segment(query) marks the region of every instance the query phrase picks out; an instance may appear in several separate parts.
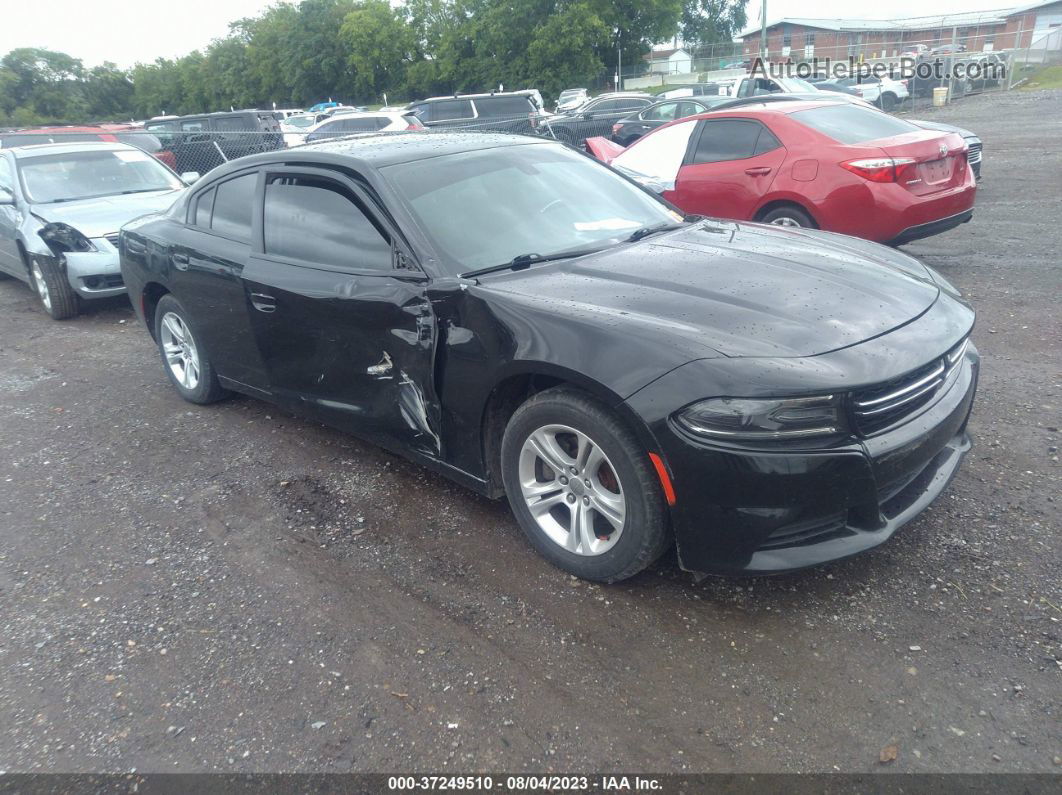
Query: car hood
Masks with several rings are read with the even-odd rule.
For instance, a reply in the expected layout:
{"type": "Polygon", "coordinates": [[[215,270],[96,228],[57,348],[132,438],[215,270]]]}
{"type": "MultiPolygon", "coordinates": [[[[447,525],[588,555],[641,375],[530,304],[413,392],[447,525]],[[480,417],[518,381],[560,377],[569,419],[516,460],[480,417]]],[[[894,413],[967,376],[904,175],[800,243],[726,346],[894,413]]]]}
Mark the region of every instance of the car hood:
{"type": "Polygon", "coordinates": [[[64,223],[75,229],[88,238],[96,238],[117,232],[123,225],[133,219],[146,214],[165,211],[183,193],[183,189],[111,196],[67,202],[32,205],[31,210],[36,217],[46,223],[64,223]]]}
{"type": "Polygon", "coordinates": [[[930,272],[913,258],[882,246],[846,236],[809,230],[711,220],[571,261],[535,266],[521,272],[486,278],[483,286],[496,295],[542,313],[563,314],[565,321],[613,327],[617,346],[636,338],[640,350],[649,340],[669,349],[665,358],[746,357],[805,357],[841,349],[884,334],[918,318],[935,303],[940,292],[930,272]]]}

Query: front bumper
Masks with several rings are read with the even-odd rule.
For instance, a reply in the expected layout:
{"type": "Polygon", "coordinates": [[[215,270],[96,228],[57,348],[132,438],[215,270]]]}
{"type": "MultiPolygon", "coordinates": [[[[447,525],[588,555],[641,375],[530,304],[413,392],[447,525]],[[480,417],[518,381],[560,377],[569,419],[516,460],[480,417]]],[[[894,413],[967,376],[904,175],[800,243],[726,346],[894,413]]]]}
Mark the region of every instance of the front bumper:
{"type": "Polygon", "coordinates": [[[68,252],[64,254],[67,279],[71,286],[82,298],[89,299],[102,298],[124,294],[126,290],[120,269],[118,250],[104,238],[96,238],[91,241],[95,247],[96,251],[80,252],[68,252]]]}
{"type": "Polygon", "coordinates": [[[681,566],[689,571],[723,574],[769,574],[808,567],[854,555],[881,544],[930,505],[946,487],[971,445],[965,428],[976,391],[979,359],[971,344],[958,377],[946,392],[915,416],[886,431],[828,449],[754,450],[707,443],[668,421],[666,433],[657,434],[677,492],[672,516],[681,566]]]}

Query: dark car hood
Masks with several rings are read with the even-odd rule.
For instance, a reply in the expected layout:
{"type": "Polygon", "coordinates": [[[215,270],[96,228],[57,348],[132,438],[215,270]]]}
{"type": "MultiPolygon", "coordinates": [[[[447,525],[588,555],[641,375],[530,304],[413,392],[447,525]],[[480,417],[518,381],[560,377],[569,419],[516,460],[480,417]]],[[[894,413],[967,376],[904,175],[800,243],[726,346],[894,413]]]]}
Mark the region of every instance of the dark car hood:
{"type": "Polygon", "coordinates": [[[614,327],[617,346],[636,335],[640,346],[650,338],[669,348],[669,357],[802,357],[833,351],[882,335],[919,317],[937,300],[939,290],[928,271],[912,258],[879,245],[849,237],[815,231],[712,220],[569,262],[539,265],[515,274],[488,277],[482,285],[495,295],[545,313],[563,313],[566,321],[614,327]]]}
{"type": "Polygon", "coordinates": [[[88,238],[96,238],[116,232],[126,223],[139,216],[168,209],[185,189],[168,190],[110,196],[67,202],[33,204],[30,211],[45,223],[58,222],[64,223],[76,229],[88,238]]]}

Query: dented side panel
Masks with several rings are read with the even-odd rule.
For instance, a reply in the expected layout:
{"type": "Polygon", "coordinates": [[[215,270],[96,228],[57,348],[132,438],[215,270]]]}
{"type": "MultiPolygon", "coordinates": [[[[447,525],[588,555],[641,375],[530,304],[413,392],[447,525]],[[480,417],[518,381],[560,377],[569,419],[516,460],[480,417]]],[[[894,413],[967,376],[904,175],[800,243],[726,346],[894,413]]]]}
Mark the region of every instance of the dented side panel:
{"type": "Polygon", "coordinates": [[[360,275],[289,264],[261,257],[252,257],[244,273],[247,304],[259,351],[264,362],[271,391],[276,399],[294,410],[389,445],[400,445],[431,458],[443,457],[438,400],[433,388],[433,363],[436,341],[434,316],[422,283],[387,275],[360,275]],[[261,296],[269,296],[273,301],[264,303],[261,296]]]}

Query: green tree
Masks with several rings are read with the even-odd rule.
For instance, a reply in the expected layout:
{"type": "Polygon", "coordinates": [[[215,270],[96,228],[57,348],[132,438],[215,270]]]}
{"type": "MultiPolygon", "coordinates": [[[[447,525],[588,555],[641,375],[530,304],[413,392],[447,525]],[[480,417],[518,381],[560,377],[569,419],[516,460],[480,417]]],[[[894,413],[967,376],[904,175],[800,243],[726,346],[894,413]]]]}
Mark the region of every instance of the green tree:
{"type": "Polygon", "coordinates": [[[340,31],[341,41],[347,46],[349,53],[348,60],[353,73],[354,92],[357,99],[370,102],[377,102],[384,92],[401,93],[405,88],[405,73],[408,67],[418,56],[414,31],[402,14],[391,7],[387,0],[363,0],[346,17],[340,31]]]}
{"type": "Polygon", "coordinates": [[[682,9],[681,30],[683,41],[687,44],[700,46],[722,42],[728,43],[747,25],[747,0],[686,0],[682,9]]]}

